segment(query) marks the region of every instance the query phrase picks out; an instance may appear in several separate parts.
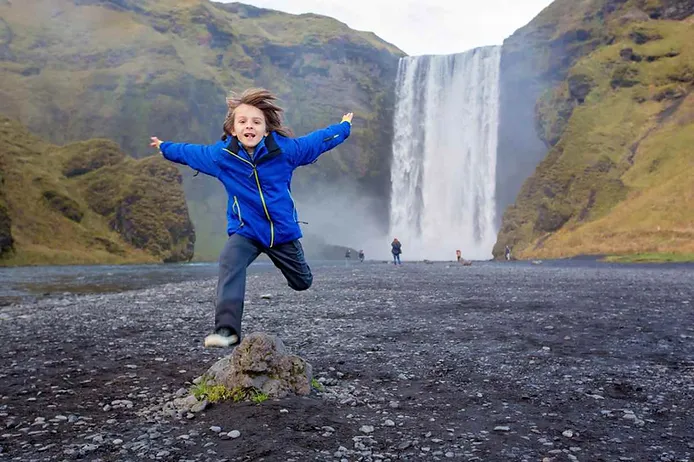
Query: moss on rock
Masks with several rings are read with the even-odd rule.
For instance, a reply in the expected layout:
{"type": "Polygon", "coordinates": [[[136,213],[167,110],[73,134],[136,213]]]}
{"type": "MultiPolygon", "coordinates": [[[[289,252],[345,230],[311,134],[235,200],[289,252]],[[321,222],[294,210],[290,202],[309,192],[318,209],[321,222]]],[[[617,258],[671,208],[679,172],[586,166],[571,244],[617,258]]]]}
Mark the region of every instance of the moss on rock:
{"type": "Polygon", "coordinates": [[[17,122],[0,116],[0,181],[0,209],[0,254],[5,264],[88,263],[111,263],[157,261],[169,262],[190,260],[193,255],[195,236],[193,226],[189,218],[179,171],[174,165],[157,156],[137,160],[126,156],[113,142],[106,140],[92,140],[59,147],[50,145],[35,137],[17,122]]]}

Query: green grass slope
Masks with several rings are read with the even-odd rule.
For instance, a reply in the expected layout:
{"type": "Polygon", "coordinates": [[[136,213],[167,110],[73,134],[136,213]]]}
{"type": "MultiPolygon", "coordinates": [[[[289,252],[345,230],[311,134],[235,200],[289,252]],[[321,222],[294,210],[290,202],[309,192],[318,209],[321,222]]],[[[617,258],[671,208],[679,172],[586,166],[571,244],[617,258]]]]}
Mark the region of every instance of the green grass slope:
{"type": "MultiPolygon", "coordinates": [[[[535,122],[538,132],[550,148],[547,156],[525,182],[514,204],[506,210],[494,254],[502,256],[504,245],[511,245],[519,258],[556,258],[587,254],[616,255],[623,256],[644,254],[659,255],[691,255],[694,251],[694,69],[694,25],[688,14],[694,13],[694,3],[648,1],[584,2],[603,12],[586,23],[579,19],[571,27],[599,27],[601,42],[587,48],[591,51],[572,62],[556,85],[546,90],[537,101],[535,122]]],[[[542,18],[539,23],[572,22],[571,15],[562,19],[558,17],[542,18]]]]}
{"type": "MultiPolygon", "coordinates": [[[[174,166],[156,156],[137,160],[126,156],[115,143],[107,140],[91,140],[58,147],[35,137],[17,122],[0,116],[0,175],[4,180],[0,187],[0,192],[9,222],[11,243],[0,255],[0,265],[121,263],[183,261],[192,259],[195,235],[188,215],[179,172],[174,166]]],[[[0,237],[3,222],[0,216],[0,237]]]]}
{"type": "MultiPolygon", "coordinates": [[[[252,86],[265,86],[279,95],[286,110],[286,121],[298,136],[340,120],[343,112],[355,112],[355,127],[350,141],[319,161],[314,167],[297,172],[295,190],[298,198],[315,183],[351,179],[366,193],[381,200],[382,215],[386,216],[395,78],[398,60],[404,53],[370,33],[354,31],[334,19],[315,15],[291,15],[235,3],[226,4],[200,0],[24,0],[0,3],[0,98],[3,102],[2,112],[58,144],[93,138],[110,138],[137,158],[154,153],[148,149],[148,136],[198,143],[212,143],[218,139],[226,109],[224,98],[230,90],[239,91],[252,86]]],[[[198,254],[215,257],[220,237],[224,235],[223,211],[208,206],[219,201],[222,190],[215,182],[199,177],[192,181],[187,169],[182,170],[190,208],[201,238],[198,254]]]]}

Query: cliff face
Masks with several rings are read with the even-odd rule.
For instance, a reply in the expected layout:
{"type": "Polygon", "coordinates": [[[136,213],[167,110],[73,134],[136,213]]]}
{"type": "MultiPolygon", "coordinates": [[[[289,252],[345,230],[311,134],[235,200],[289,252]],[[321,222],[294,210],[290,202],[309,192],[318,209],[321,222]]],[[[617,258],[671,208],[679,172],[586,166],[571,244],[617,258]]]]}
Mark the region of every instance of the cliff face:
{"type": "Polygon", "coordinates": [[[564,257],[581,254],[621,254],[651,252],[694,252],[694,215],[690,214],[693,190],[691,149],[693,120],[694,53],[687,44],[694,43],[694,29],[691,18],[694,11],[693,1],[637,1],[597,0],[590,2],[557,1],[505,43],[499,175],[501,203],[505,206],[523,180],[514,203],[506,209],[494,254],[501,257],[505,244],[513,247],[517,256],[532,258],[564,257]],[[524,180],[527,170],[533,172],[524,180]]]}
{"type": "MultiPolygon", "coordinates": [[[[355,126],[351,140],[320,160],[316,166],[297,172],[295,190],[299,199],[314,183],[348,179],[366,194],[378,199],[378,212],[386,218],[394,93],[393,84],[401,51],[368,33],[354,31],[333,19],[312,15],[296,16],[239,4],[223,4],[200,0],[24,0],[20,2],[0,2],[0,95],[5,115],[18,119],[33,131],[59,144],[97,137],[115,140],[127,153],[140,157],[152,153],[148,148],[149,136],[156,135],[163,139],[210,144],[218,139],[226,109],[224,99],[228,91],[263,85],[279,95],[286,110],[286,121],[298,136],[338,121],[344,112],[355,111],[355,126]]],[[[215,235],[224,234],[224,210],[221,186],[197,176],[193,181],[188,170],[183,170],[187,197],[203,246],[215,235]]],[[[198,249],[210,257],[216,254],[216,249],[198,249]]]]}
{"type": "Polygon", "coordinates": [[[0,254],[0,264],[91,263],[154,262],[186,261],[192,259],[195,234],[188,214],[183,192],[181,175],[175,167],[158,157],[149,157],[139,160],[127,157],[114,142],[103,140],[93,140],[71,144],[60,147],[49,144],[34,136],[18,123],[0,116],[0,175],[5,179],[0,186],[0,198],[4,199],[0,213],[0,242],[7,243],[0,254]]]}

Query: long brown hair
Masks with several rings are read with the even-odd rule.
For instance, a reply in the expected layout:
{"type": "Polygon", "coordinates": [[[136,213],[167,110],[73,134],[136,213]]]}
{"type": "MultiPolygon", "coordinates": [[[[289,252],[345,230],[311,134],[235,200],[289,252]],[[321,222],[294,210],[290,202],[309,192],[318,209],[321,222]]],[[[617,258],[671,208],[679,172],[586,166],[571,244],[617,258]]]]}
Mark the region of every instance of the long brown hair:
{"type": "Polygon", "coordinates": [[[275,103],[278,98],[268,90],[260,88],[251,88],[244,91],[239,95],[233,92],[226,100],[228,111],[223,126],[224,133],[221,140],[225,140],[229,137],[231,137],[234,124],[234,115],[236,108],[243,104],[253,106],[261,110],[264,115],[268,132],[276,132],[284,136],[289,137],[293,136],[292,130],[282,124],[282,113],[285,111],[275,103]]]}

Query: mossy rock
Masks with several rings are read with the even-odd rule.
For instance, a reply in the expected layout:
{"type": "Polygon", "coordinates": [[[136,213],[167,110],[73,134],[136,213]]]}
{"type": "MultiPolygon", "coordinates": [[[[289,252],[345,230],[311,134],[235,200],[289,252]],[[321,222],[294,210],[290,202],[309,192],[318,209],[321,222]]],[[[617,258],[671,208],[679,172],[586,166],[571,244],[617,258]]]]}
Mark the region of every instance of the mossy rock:
{"type": "Polygon", "coordinates": [[[42,197],[47,203],[50,209],[61,214],[67,218],[78,223],[82,221],[84,213],[79,204],[71,198],[54,190],[50,190],[42,192],[42,197]]]}
{"type": "Polygon", "coordinates": [[[587,96],[595,85],[594,79],[590,76],[585,74],[573,74],[568,79],[569,95],[580,104],[584,102],[587,96]]]}
{"type": "Polygon", "coordinates": [[[176,166],[158,156],[138,160],[125,156],[113,142],[101,140],[86,141],[59,147],[50,145],[35,137],[16,121],[0,117],[0,253],[3,265],[159,262],[189,261],[193,255],[195,236],[183,192],[181,175],[176,166]],[[68,164],[83,170],[68,178],[62,173],[68,164]]]}
{"type": "Polygon", "coordinates": [[[639,80],[635,77],[638,77],[638,70],[634,67],[627,65],[620,65],[615,68],[612,74],[610,85],[614,88],[624,87],[625,88],[633,87],[639,83],[639,80]]]}
{"type": "Polygon", "coordinates": [[[60,149],[70,153],[63,169],[63,174],[68,178],[85,174],[103,167],[108,166],[116,165],[122,162],[126,156],[115,142],[108,140],[91,140],[87,142],[72,143],[60,149]]]}
{"type": "Polygon", "coordinates": [[[6,206],[0,201],[0,259],[4,255],[12,250],[14,241],[11,231],[11,227],[12,223],[6,206]]]}
{"type": "Polygon", "coordinates": [[[655,40],[659,40],[663,38],[657,31],[650,29],[642,27],[637,27],[631,32],[629,36],[634,43],[638,45],[642,45],[646,43],[655,40]]]}

